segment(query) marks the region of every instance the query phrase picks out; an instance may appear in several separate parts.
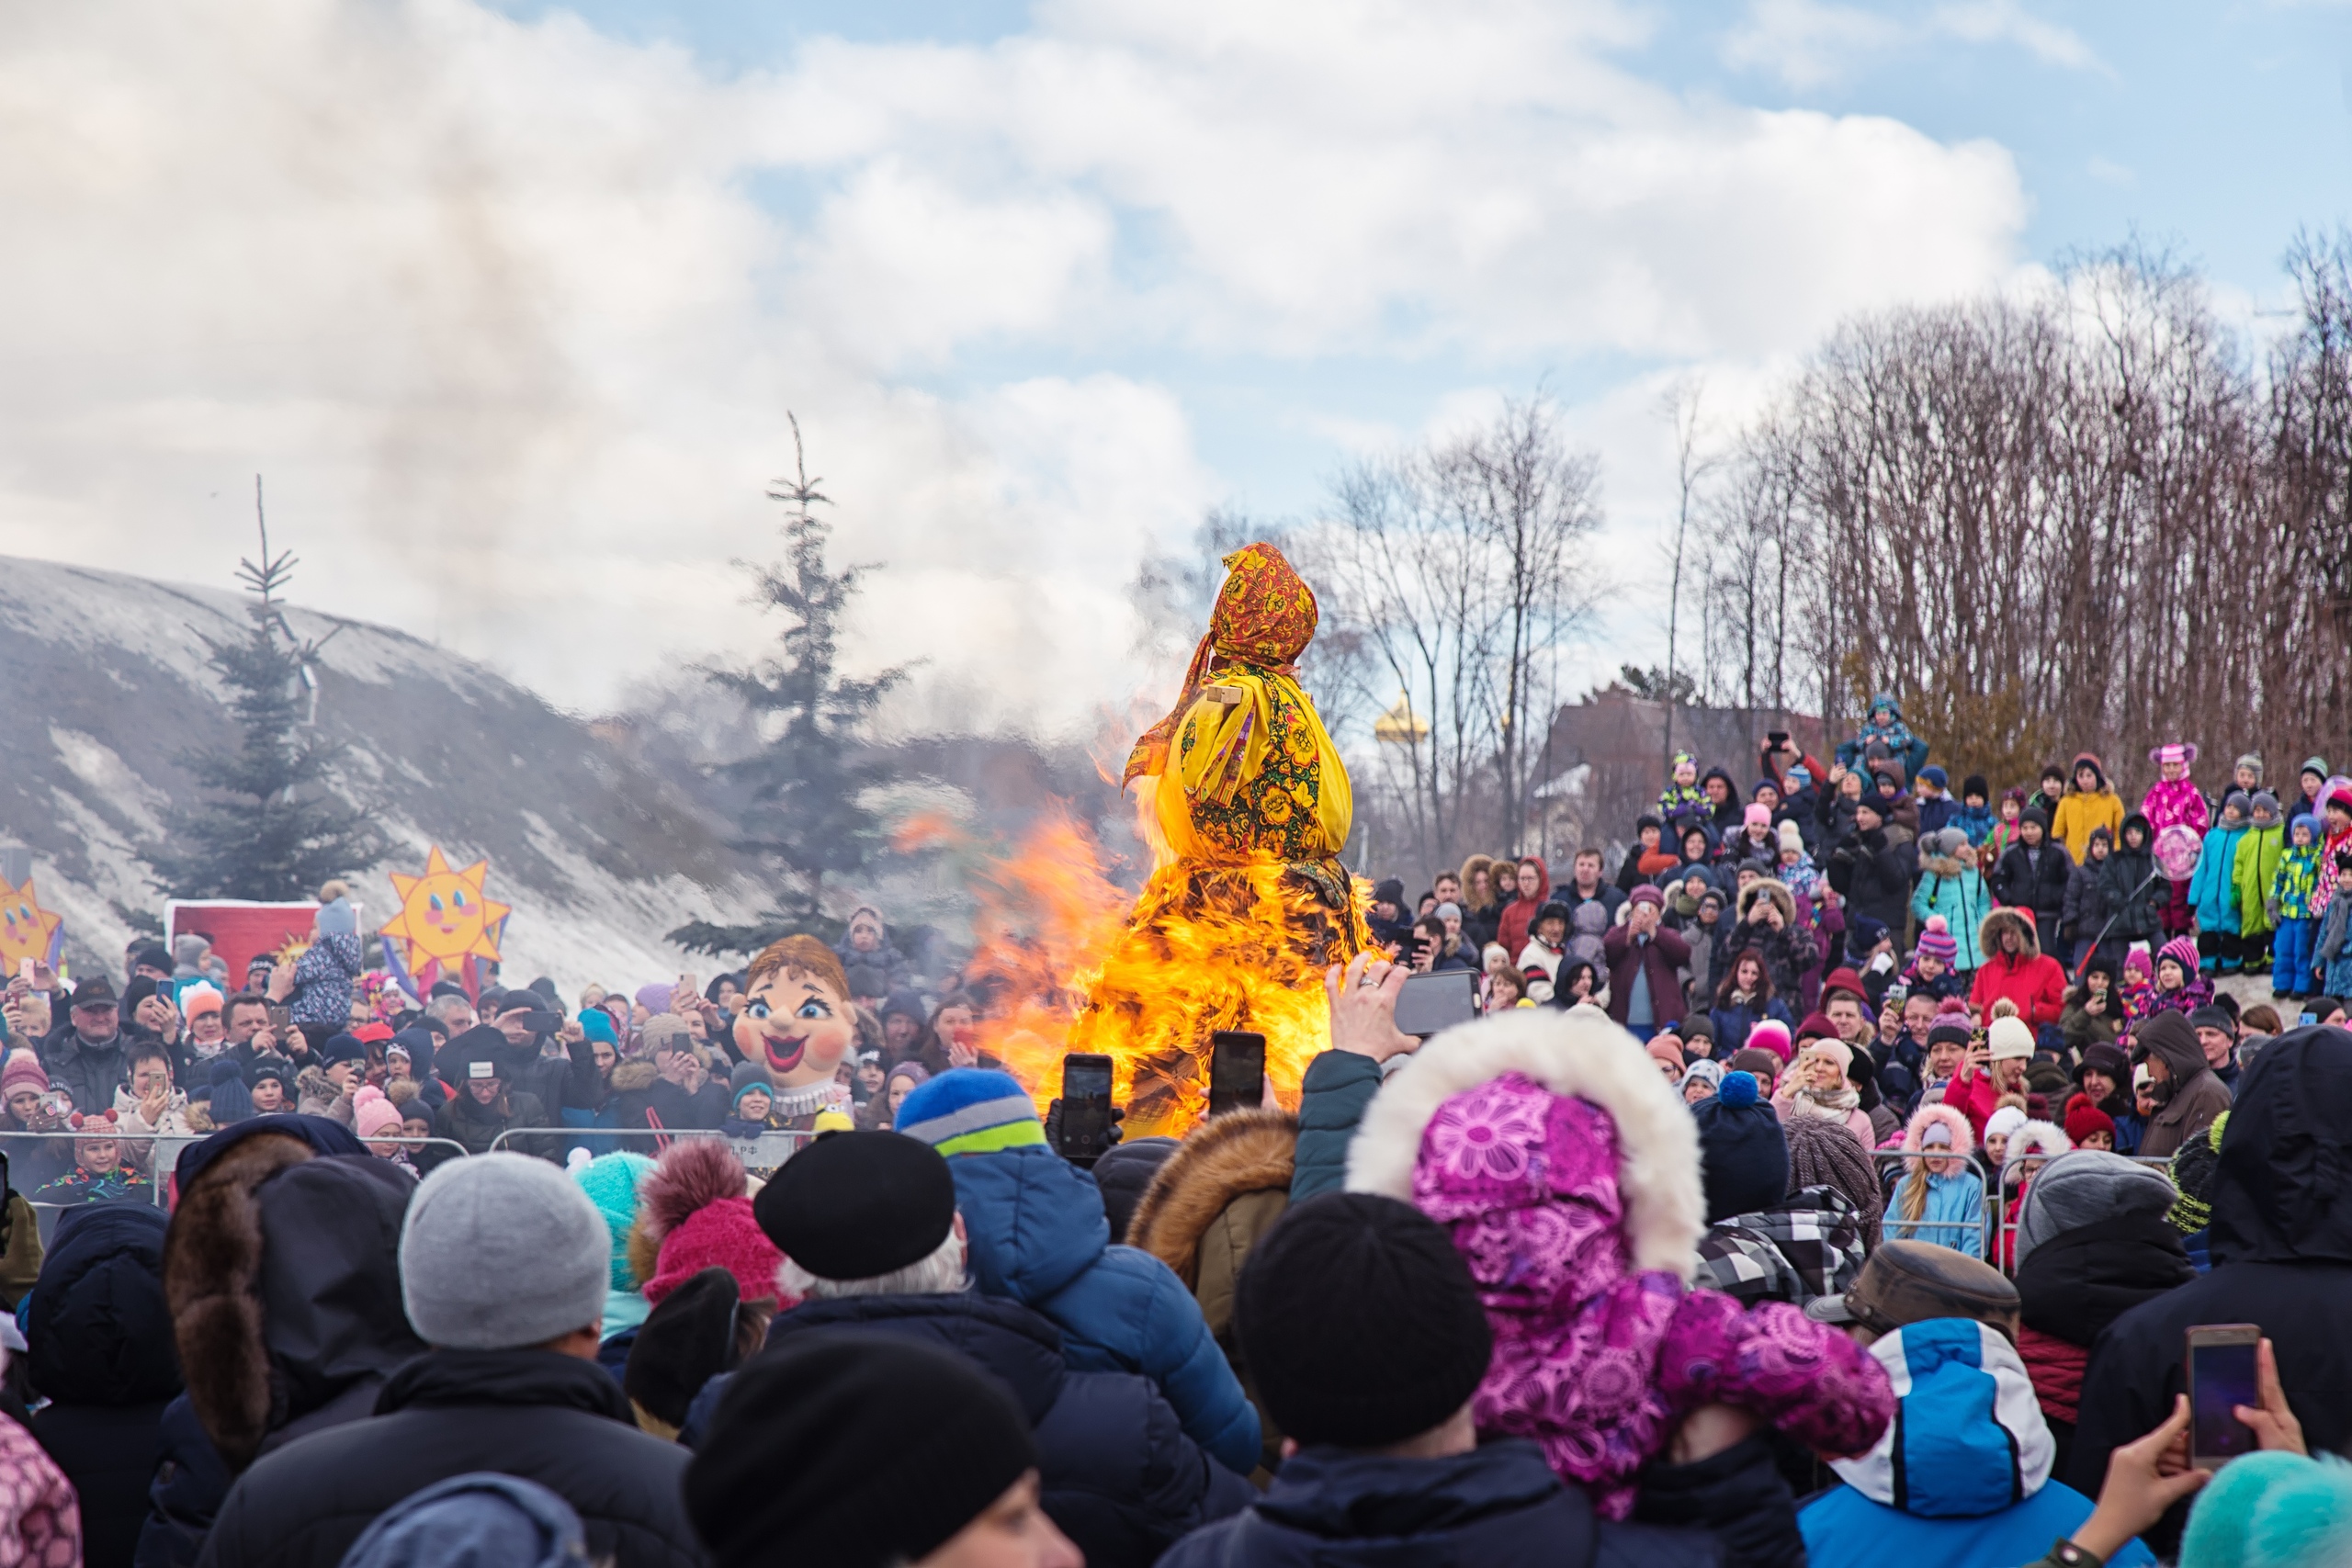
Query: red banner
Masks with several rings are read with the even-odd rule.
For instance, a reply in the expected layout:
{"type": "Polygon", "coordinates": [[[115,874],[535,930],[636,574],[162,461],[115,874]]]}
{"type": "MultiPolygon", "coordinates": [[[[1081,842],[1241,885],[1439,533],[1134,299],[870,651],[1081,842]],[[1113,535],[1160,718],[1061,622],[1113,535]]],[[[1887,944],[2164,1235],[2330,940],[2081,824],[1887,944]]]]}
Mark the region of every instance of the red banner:
{"type": "Polygon", "coordinates": [[[232,988],[242,987],[248,964],[254,956],[277,951],[290,940],[308,943],[320,905],[313,901],[270,903],[236,900],[168,900],[165,907],[166,946],[182,934],[201,933],[209,939],[217,954],[226,963],[232,988]]]}

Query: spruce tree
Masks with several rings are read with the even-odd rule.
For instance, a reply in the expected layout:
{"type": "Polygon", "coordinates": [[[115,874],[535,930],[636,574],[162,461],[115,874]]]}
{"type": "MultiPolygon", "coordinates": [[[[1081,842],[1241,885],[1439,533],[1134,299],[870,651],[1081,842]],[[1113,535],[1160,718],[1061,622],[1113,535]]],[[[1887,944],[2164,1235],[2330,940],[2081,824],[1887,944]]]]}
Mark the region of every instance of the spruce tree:
{"type": "Polygon", "coordinates": [[[831,529],[812,509],[832,503],[808,474],[797,417],[790,418],[797,467],[791,479],[775,480],[767,496],[785,504],[786,558],[773,566],[750,566],[760,602],[785,616],[780,655],[741,669],[710,669],[705,672],[744,702],[770,739],[753,753],[714,771],[734,818],[729,844],[779,877],[775,905],[751,925],[725,926],[695,920],[670,933],[670,939],[693,951],[717,954],[754,952],[784,934],[805,931],[834,938],[839,926],[820,910],[826,877],[860,870],[876,843],[879,822],[859,800],[864,791],[881,781],[882,770],[863,752],[865,727],[885,694],[905,678],[903,666],[861,680],[844,678],[835,669],[841,623],[868,566],[830,567],[825,554],[831,529]]]}
{"type": "Polygon", "coordinates": [[[258,476],[255,488],[260,560],[241,559],[237,575],[253,596],[245,607],[250,627],[241,638],[217,638],[201,633],[210,667],[221,679],[240,737],[236,746],[187,751],[179,758],[207,795],[172,812],[164,841],[144,855],[157,885],[173,897],[287,901],[311,897],[330,878],[353,874],[381,858],[382,841],[365,812],[341,798],[329,780],[345,748],[308,725],[309,683],[304,675],[329,637],[309,642],[296,637],[285,617],[283,593],[297,560],[290,551],[271,555],[258,476]]]}

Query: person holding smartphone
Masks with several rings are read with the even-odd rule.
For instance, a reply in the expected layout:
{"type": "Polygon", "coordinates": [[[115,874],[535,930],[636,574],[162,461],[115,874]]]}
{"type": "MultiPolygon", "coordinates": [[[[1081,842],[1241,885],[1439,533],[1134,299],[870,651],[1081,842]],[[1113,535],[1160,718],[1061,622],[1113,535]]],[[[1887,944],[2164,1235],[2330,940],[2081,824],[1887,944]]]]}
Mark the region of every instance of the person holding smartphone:
{"type": "MultiPolygon", "coordinates": [[[[2341,1451],[2352,1438],[2352,1368],[2343,1357],[2345,1302],[2352,1300],[2352,1206],[2344,1203],[2339,1171],[2352,1167],[2352,1034],[2318,1029],[2291,1031],[2266,1045],[2241,1079],[2208,1188],[2210,1272],[2124,1313],[2105,1329],[2083,1383],[2071,1476],[2078,1490],[2095,1489],[2106,1473],[2110,1454],[2157,1426],[2184,1388],[2186,1336],[2191,1327],[2251,1323],[2271,1342],[2276,1371],[2312,1450],[2341,1451]]],[[[2184,1511],[2177,1509],[2145,1540],[2163,1556],[2174,1552],[2184,1511]]]]}

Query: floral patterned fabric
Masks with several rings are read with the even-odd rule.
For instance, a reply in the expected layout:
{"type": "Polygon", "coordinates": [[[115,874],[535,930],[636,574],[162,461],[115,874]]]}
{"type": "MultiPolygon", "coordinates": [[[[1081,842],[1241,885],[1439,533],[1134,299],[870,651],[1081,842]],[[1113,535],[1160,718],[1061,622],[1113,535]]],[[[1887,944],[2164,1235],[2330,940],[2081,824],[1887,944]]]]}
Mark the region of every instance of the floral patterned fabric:
{"type": "Polygon", "coordinates": [[[1618,1180],[1620,1152],[1616,1126],[1608,1113],[1580,1098],[1557,1095],[1513,1072],[1447,1100],[1425,1129],[1412,1183],[1415,1203],[1448,1228],[1479,1287],[1496,1338],[1493,1361],[1472,1405],[1480,1430],[1535,1439],[1556,1473],[1583,1486],[1603,1517],[1629,1517],[1637,1470],[1664,1450],[1682,1416],[1713,1401],[1747,1408],[1823,1452],[1842,1455],[1867,1451],[1891,1419],[1894,1402],[1883,1369],[1849,1338],[1778,1303],[1746,1310],[1729,1295],[1689,1288],[1672,1272],[1634,1272],[1618,1180]]]}
{"type": "Polygon", "coordinates": [[[69,1568],[82,1562],[82,1534],[77,1498],[70,1483],[30,1434],[13,1421],[0,1417],[0,1568],[69,1568]]]}
{"type": "Polygon", "coordinates": [[[1196,858],[1243,858],[1263,854],[1287,861],[1309,861],[1335,853],[1345,842],[1345,826],[1333,840],[1325,808],[1327,792],[1347,789],[1346,776],[1308,700],[1293,681],[1269,671],[1245,670],[1250,695],[1221,736],[1188,714],[1178,735],[1178,770],[1196,858]]]}
{"type": "Polygon", "coordinates": [[[1263,670],[1293,663],[1311,642],[1320,615],[1314,592],[1273,545],[1261,542],[1250,545],[1223,558],[1228,573],[1213,608],[1210,628],[1193,654],[1175,708],[1135,742],[1121,782],[1164,772],[1176,730],[1211,673],[1214,658],[1220,654],[1263,670]]]}

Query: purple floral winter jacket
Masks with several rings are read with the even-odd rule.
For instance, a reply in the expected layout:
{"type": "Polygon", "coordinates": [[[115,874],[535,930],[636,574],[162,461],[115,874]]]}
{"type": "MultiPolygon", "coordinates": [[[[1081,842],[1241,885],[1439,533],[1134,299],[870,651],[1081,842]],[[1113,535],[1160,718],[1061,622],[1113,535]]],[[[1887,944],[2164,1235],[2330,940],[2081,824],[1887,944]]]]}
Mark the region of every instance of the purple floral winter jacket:
{"type": "Polygon", "coordinates": [[[1745,1309],[1728,1295],[1690,1288],[1673,1272],[1632,1272],[1618,1180],[1620,1152],[1616,1125],[1607,1113],[1584,1099],[1555,1094],[1515,1071],[1445,1100],[1425,1129],[1412,1179],[1415,1204],[1447,1227],[1479,1286],[1496,1340],[1492,1362],[1472,1404],[1479,1430],[1537,1440],[1556,1473],[1583,1486],[1603,1517],[1624,1520],[1634,1506],[1635,1472],[1664,1450],[1682,1416],[1718,1401],[1750,1411],[1822,1453],[1841,1457],[1868,1451],[1891,1420],[1895,1404],[1884,1368],[1847,1337],[1780,1303],[1745,1309]]]}

